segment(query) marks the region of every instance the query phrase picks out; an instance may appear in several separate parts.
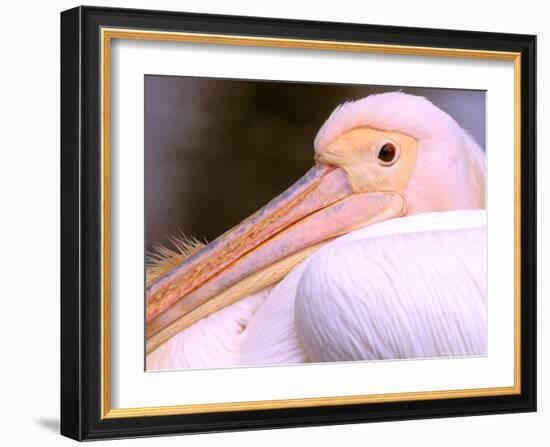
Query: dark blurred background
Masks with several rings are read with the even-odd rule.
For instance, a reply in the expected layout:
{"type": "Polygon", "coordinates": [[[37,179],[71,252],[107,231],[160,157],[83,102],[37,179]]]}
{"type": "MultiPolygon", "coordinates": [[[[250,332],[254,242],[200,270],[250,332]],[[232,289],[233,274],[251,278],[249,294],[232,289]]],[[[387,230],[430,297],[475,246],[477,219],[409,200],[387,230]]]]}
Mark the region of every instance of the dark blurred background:
{"type": "Polygon", "coordinates": [[[155,243],[170,245],[168,238],[182,233],[210,241],[246,217],[289,186],[309,169],[313,162],[313,140],[318,129],[336,106],[348,100],[359,99],[370,94],[398,90],[426,97],[448,113],[484,147],[485,143],[485,91],[445,89],[258,81],[147,75],[145,79],[145,216],[146,250],[151,251],[155,243]]]}

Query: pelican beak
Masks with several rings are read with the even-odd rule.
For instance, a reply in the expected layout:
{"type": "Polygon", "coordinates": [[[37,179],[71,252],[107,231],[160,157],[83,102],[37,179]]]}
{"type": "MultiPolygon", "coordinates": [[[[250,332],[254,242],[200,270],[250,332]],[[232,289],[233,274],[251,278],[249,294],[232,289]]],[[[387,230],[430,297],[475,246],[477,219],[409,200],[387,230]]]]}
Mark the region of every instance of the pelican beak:
{"type": "MultiPolygon", "coordinates": [[[[148,286],[146,290],[146,323],[147,353],[151,351],[168,338],[209,312],[197,312],[219,295],[259,273],[271,269],[270,279],[274,282],[281,279],[290,269],[315,249],[332,239],[355,229],[404,214],[404,201],[400,194],[393,192],[354,193],[345,170],[332,166],[317,164],[298,181],[251,216],[213,241],[201,251],[186,259],[177,267],[148,286]],[[280,268],[286,259],[286,268],[280,268]]],[[[249,294],[253,288],[247,287],[249,294]]]]}

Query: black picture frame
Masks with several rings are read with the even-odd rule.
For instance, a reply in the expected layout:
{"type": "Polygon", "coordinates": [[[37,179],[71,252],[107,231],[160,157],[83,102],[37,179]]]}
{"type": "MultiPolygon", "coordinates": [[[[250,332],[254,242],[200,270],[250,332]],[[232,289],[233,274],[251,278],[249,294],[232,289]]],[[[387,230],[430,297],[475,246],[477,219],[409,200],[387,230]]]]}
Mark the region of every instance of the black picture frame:
{"type": "Polygon", "coordinates": [[[526,35],[321,22],[92,7],[78,7],[61,13],[61,355],[61,434],[80,440],[307,426],[536,411],[536,78],[536,36],[526,35]],[[101,347],[101,226],[100,141],[101,135],[100,30],[105,27],[116,28],[347,42],[521,53],[521,171],[521,241],[520,390],[517,394],[444,399],[241,411],[227,411],[210,413],[102,418],[101,347]]]}

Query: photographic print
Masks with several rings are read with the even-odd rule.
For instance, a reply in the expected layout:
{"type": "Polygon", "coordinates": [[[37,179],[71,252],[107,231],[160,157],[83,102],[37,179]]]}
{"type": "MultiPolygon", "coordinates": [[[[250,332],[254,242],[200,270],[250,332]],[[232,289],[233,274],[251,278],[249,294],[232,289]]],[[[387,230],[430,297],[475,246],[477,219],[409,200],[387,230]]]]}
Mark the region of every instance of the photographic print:
{"type": "Polygon", "coordinates": [[[80,440],[135,437],[536,411],[536,36],[528,35],[172,12],[79,7],[61,13],[61,434],[80,440]]]}
{"type": "Polygon", "coordinates": [[[487,296],[485,135],[486,119],[485,91],[416,87],[332,84],[145,75],[145,249],[147,256],[145,295],[146,371],[288,365],[309,363],[487,356],[487,296]]]}

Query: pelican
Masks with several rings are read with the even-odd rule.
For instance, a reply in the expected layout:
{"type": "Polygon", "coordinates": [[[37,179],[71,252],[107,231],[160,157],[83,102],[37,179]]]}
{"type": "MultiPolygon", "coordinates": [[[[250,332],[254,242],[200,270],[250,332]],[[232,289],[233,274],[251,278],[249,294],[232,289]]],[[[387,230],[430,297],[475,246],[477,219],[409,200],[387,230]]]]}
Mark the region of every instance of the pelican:
{"type": "Polygon", "coordinates": [[[486,354],[486,293],[485,154],[479,145],[449,115],[424,98],[399,92],[389,92],[344,103],[333,111],[314,138],[314,166],[296,183],[244,221],[207,245],[191,240],[181,241],[178,253],[162,248],[148,271],[146,294],[146,361],[148,370],[268,365],[333,361],[354,361],[476,355],[486,354]]]}

